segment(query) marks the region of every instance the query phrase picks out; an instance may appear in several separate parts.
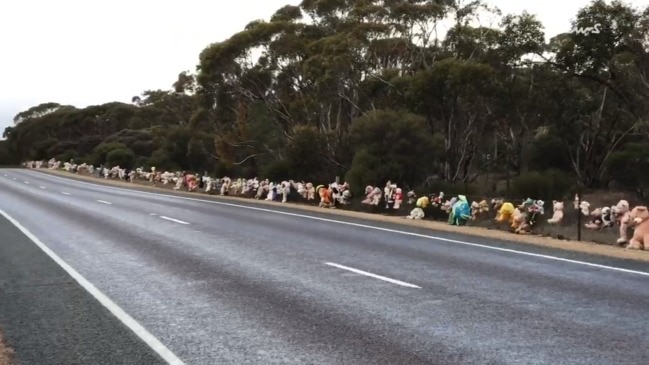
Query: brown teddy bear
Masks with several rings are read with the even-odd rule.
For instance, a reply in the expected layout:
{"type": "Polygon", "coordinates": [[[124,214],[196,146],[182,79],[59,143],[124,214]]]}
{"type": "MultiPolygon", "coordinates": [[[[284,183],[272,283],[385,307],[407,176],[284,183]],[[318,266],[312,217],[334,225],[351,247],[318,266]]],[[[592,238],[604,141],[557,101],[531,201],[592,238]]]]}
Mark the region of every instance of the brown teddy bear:
{"type": "Polygon", "coordinates": [[[626,248],[627,249],[647,250],[649,247],[649,209],[645,206],[635,206],[629,214],[629,225],[632,225],[634,229],[633,235],[629,243],[626,248]]]}

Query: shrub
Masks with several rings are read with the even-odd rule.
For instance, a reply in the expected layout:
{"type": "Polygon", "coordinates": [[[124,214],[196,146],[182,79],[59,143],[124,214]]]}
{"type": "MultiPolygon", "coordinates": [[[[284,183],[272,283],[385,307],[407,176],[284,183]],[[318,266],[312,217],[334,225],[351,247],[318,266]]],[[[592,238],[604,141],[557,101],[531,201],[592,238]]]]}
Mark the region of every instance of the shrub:
{"type": "Polygon", "coordinates": [[[548,170],[543,172],[533,171],[522,174],[512,180],[512,194],[518,198],[553,199],[561,199],[568,195],[575,186],[576,180],[573,175],[557,170],[548,170]]]}
{"type": "Polygon", "coordinates": [[[108,153],[106,159],[106,163],[108,167],[120,166],[120,168],[133,168],[136,157],[133,151],[129,149],[115,149],[108,153]]]}

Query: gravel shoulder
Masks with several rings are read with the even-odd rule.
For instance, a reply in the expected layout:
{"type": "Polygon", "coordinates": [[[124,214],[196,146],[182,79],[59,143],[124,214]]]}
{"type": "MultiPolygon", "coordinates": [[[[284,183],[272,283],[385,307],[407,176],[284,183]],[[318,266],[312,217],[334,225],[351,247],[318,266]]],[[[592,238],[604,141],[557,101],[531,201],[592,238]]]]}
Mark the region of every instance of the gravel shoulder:
{"type": "Polygon", "coordinates": [[[210,200],[227,201],[234,203],[238,201],[262,206],[275,207],[287,207],[299,211],[306,211],[330,215],[335,220],[335,216],[352,218],[427,229],[431,230],[431,236],[436,231],[487,238],[504,241],[584,253],[592,255],[611,257],[621,259],[649,262],[649,251],[642,251],[626,250],[617,246],[597,244],[592,242],[563,240],[532,235],[518,235],[508,232],[498,230],[467,226],[463,227],[451,226],[442,222],[425,220],[421,221],[415,221],[407,220],[403,217],[398,217],[344,210],[328,209],[308,205],[262,201],[237,197],[227,197],[181,191],[174,191],[167,187],[156,187],[139,183],[96,178],[92,176],[73,174],[59,170],[43,170],[37,172],[78,180],[151,192],[166,193],[171,195],[186,196],[210,200]]]}
{"type": "Polygon", "coordinates": [[[9,365],[13,364],[13,357],[14,353],[13,351],[8,345],[5,341],[2,332],[0,332],[0,365],[9,365]]]}

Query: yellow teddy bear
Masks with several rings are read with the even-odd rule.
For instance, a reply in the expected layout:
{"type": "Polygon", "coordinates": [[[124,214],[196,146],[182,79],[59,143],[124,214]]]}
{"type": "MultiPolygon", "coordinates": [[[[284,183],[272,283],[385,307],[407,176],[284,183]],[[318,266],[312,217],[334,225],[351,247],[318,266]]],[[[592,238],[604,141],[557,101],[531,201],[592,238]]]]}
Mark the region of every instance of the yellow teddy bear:
{"type": "Polygon", "coordinates": [[[498,211],[496,219],[497,223],[512,222],[514,217],[515,208],[513,204],[509,202],[504,202],[498,211]]]}

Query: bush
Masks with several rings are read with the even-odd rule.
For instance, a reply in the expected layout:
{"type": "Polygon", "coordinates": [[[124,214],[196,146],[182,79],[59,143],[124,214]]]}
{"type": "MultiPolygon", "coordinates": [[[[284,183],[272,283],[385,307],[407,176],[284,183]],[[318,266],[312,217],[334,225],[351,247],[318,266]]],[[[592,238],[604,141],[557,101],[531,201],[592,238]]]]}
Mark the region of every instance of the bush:
{"type": "Polygon", "coordinates": [[[353,122],[350,130],[348,139],[349,145],[353,147],[355,156],[345,179],[356,189],[362,189],[367,185],[383,184],[389,180],[400,185],[408,185],[413,186],[424,178],[427,171],[434,165],[439,153],[438,147],[423,117],[409,113],[386,110],[379,110],[367,113],[353,122]]]}
{"type": "Polygon", "coordinates": [[[107,167],[112,168],[110,167],[118,166],[121,168],[125,168],[132,169],[136,158],[136,157],[133,151],[129,149],[115,149],[108,153],[106,160],[107,167]]]}
{"type": "Polygon", "coordinates": [[[521,199],[529,198],[538,199],[561,199],[569,195],[576,185],[576,179],[570,174],[557,170],[548,170],[543,172],[533,171],[525,173],[513,179],[512,184],[512,194],[521,199]]]}
{"type": "Polygon", "coordinates": [[[69,162],[75,158],[75,163],[77,163],[81,161],[76,161],[77,160],[79,156],[76,150],[69,149],[55,156],[54,158],[59,161],[65,162],[69,162]]]}
{"type": "Polygon", "coordinates": [[[286,161],[276,161],[264,166],[261,172],[261,176],[265,179],[269,179],[270,181],[279,182],[285,180],[291,179],[290,173],[291,165],[286,161]]]}
{"type": "Polygon", "coordinates": [[[91,163],[95,166],[101,165],[107,162],[107,158],[108,154],[114,150],[123,149],[128,149],[125,145],[121,143],[101,143],[93,149],[93,153],[91,155],[89,159],[91,163]]]}

